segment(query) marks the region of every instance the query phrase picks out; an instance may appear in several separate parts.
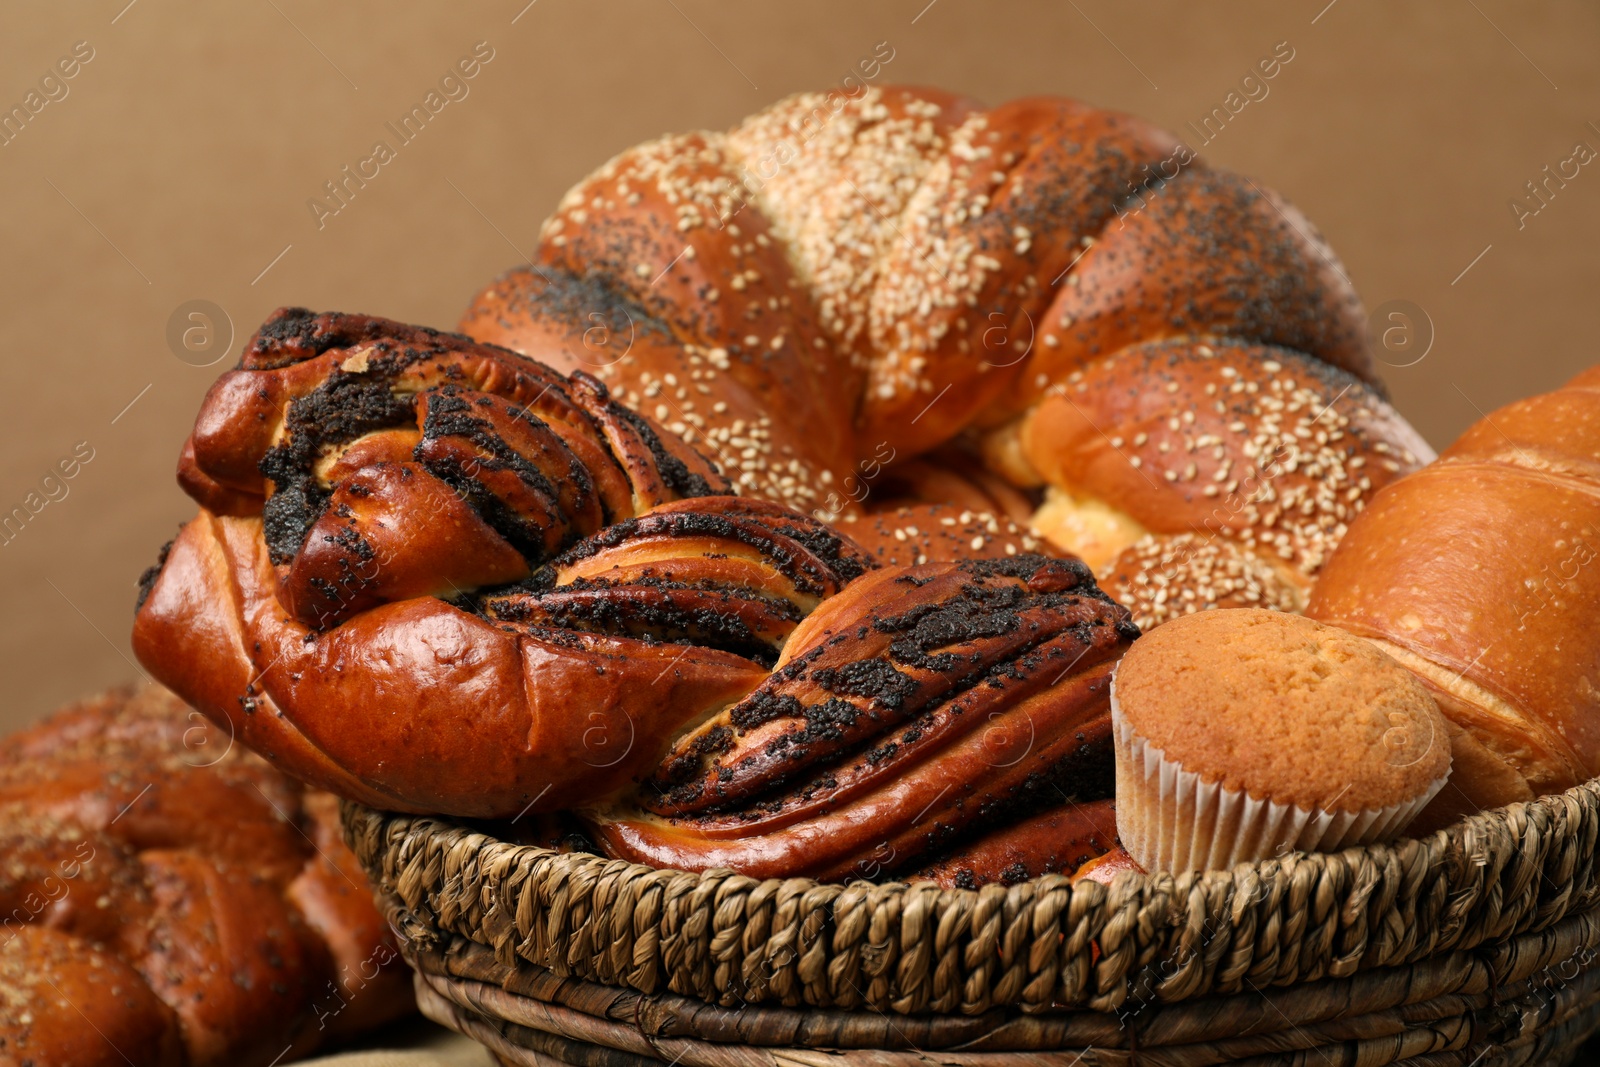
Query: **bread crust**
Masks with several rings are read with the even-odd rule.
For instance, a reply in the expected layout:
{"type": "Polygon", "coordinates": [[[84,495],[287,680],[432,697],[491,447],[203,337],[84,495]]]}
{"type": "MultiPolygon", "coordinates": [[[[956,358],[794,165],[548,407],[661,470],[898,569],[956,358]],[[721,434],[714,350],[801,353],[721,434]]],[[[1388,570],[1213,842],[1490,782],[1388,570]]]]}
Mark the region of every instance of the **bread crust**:
{"type": "MultiPolygon", "coordinates": [[[[1520,772],[1534,795],[1572,787],[1600,770],[1600,695],[1591,683],[1600,667],[1600,626],[1588,606],[1600,601],[1600,570],[1589,562],[1600,547],[1600,493],[1513,467],[1445,460],[1403,481],[1372,503],[1373,517],[1357,524],[1313,591],[1307,613],[1367,637],[1385,641],[1419,658],[1418,673],[1437,691],[1453,698],[1445,706],[1462,728],[1520,772]],[[1528,515],[1552,517],[1529,523],[1528,515]]],[[[1481,806],[1498,801],[1498,789],[1475,795],[1472,783],[1464,777],[1454,784],[1481,806]]]]}
{"type": "Polygon", "coordinates": [[[1387,644],[1435,691],[1446,714],[1462,729],[1463,767],[1440,803],[1450,803],[1458,791],[1473,808],[1568,788],[1600,772],[1600,621],[1592,606],[1600,601],[1600,379],[1590,370],[1555,392],[1512,404],[1475,424],[1435,463],[1383,490],[1353,526],[1313,590],[1307,613],[1387,644]]]}
{"type": "Polygon", "coordinates": [[[286,778],[164,689],[111,691],[67,708],[0,744],[0,918],[0,1050],[21,1063],[259,1065],[393,1020],[411,1009],[410,976],[339,831],[337,801],[286,778]]]}
{"type": "MultiPolygon", "coordinates": [[[[1175,137],[1136,118],[1062,98],[1029,97],[987,109],[970,99],[916,87],[870,87],[853,96],[800,93],[728,130],[669,136],[621,153],[572,190],[546,224],[532,264],[501,277],[474,298],[461,329],[569,369],[589,361],[619,395],[715,456],[740,486],[833,520],[940,502],[1009,519],[1090,562],[1098,574],[1155,578],[1114,583],[1145,627],[1196,609],[1234,603],[1298,608],[1327,548],[1396,461],[1402,474],[1432,459],[1431,449],[1384,404],[1359,299],[1326,241],[1293,205],[1253,181],[1207,165],[1175,137]],[[1323,544],[1258,544],[1247,524],[1214,522],[1217,500],[1197,506],[1162,480],[1187,477],[1188,455],[1109,456],[1090,479],[1081,468],[1100,434],[1078,435],[1087,420],[1111,437],[1142,399],[1167,402],[1176,416],[1205,404],[1188,364],[1219,349],[1256,352],[1243,371],[1253,395],[1275,379],[1256,362],[1285,362],[1322,407],[1358,409],[1343,451],[1372,463],[1372,484],[1318,512],[1323,544]],[[1164,543],[1194,530],[1235,542],[1220,554],[1164,543]],[[994,506],[975,506],[968,491],[984,479],[1010,491],[983,490],[994,506]],[[630,344],[593,345],[626,329],[630,344]]],[[[861,527],[881,550],[915,524],[878,520],[861,527]]],[[[906,561],[963,553],[958,543],[918,538],[906,561]]],[[[1271,414],[1244,414],[1252,437],[1271,414]]]]}

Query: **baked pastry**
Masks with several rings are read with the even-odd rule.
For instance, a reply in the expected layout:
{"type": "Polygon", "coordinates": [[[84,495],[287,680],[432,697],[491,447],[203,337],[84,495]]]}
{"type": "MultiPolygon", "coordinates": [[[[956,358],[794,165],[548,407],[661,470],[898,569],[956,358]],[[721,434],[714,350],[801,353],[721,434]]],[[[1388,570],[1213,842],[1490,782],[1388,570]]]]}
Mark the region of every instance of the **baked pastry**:
{"type": "Polygon", "coordinates": [[[1117,875],[1125,873],[1146,873],[1121,845],[1117,845],[1101,855],[1084,863],[1072,875],[1073,881],[1092,880],[1108,885],[1113,883],[1117,875]]]}
{"type": "MultiPolygon", "coordinates": [[[[203,506],[144,578],[133,649],[155,676],[256,750],[302,779],[378,806],[471,815],[515,814],[547,788],[554,807],[564,806],[561,782],[594,777],[580,760],[583,732],[528,736],[540,702],[558,691],[553,682],[523,689],[527,675],[577,686],[603,662],[616,664],[601,686],[630,694],[610,709],[623,723],[648,722],[662,676],[694,710],[748,690],[763,673],[752,661],[714,651],[675,659],[679,648],[565,638],[538,648],[445,600],[521,579],[582,537],[661,503],[729,488],[695,451],[607,398],[603,386],[458,337],[362,316],[325,315],[291,309],[275,314],[248,344],[240,368],[223,375],[210,390],[180,464],[179,481],[203,506]],[[524,752],[549,742],[534,762],[524,752]]],[[[788,537],[765,542],[783,558],[734,569],[733,580],[782,587],[805,602],[838,587],[844,576],[788,537]]],[[[718,546],[764,537],[740,519],[718,546]]],[[[802,518],[823,551],[838,540],[802,518]]],[[[662,534],[697,558],[693,540],[662,534]]]]}
{"type": "Polygon", "coordinates": [[[800,93],[727,131],[667,136],[620,154],[570,191],[545,225],[532,263],[501,276],[473,300],[460,329],[568,371],[584,370],[714,458],[745,494],[758,493],[829,520],[859,516],[851,535],[872,538],[882,511],[897,562],[942,558],[953,546],[906,506],[950,504],[985,526],[1009,521],[1084,559],[1143,627],[1214,605],[1301,608],[1310,582],[1349,521],[1376,489],[1433,457],[1430,448],[1391,409],[1377,388],[1360,304],[1331,250],[1298,210],[1250,180],[1205,165],[1171,135],[1132,117],[1057,98],[1022,99],[987,111],[973,100],[928,89],[870,88],[847,101],[800,93]]]}
{"type": "Polygon", "coordinates": [[[179,484],[214,515],[260,516],[278,600],[297,621],[321,630],[365,608],[400,599],[512,581],[582,536],[668,500],[728,491],[731,487],[699,453],[610,399],[605,388],[584,374],[564,378],[539,365],[453,335],[370,317],[281,309],[248,342],[238,368],[223,374],[209,392],[179,461],[179,484]]]}
{"type": "Polygon", "coordinates": [[[1144,629],[1182,614],[1209,607],[1268,607],[1298,612],[1313,578],[1371,493],[1432,457],[1431,450],[1391,407],[1367,386],[1311,358],[1281,349],[1239,344],[1189,345],[1163,341],[1129,348],[1091,365],[1043,398],[1019,430],[1021,446],[1051,486],[1033,521],[1037,531],[1084,556],[1103,578],[1107,591],[1131,608],[1144,629]]]}
{"type": "Polygon", "coordinates": [[[857,586],[934,616],[985,596],[1030,622],[1018,632],[1054,657],[1072,647],[1047,715],[1029,707],[1044,653],[973,632],[975,663],[1016,677],[994,711],[1039,726],[1040,774],[1076,800],[1093,799],[1108,762],[1104,675],[1136,631],[1077,560],[1051,561],[1035,550],[1082,554],[1146,626],[1198,608],[1252,603],[1298,610],[1308,584],[1367,496],[1431,456],[1374,387],[1359,305],[1330,252],[1294,209],[1246,180],[1204,167],[1169,135],[1131,118],[1063,100],[1029,99],[989,111],[949,93],[873,88],[817,123],[811,96],[788,99],[728,133],[671,137],[622,154],[572,191],[545,227],[535,261],[481,293],[462,325],[483,342],[363,316],[280,311],[209,394],[180,463],[180,482],[202,506],[145,580],[133,645],[155,675],[291,772],[366,804],[492,818],[581,808],[607,850],[656,862],[846,876],[873,835],[910,871],[1035,802],[1010,774],[984,774],[966,724],[927,736],[913,718],[981,691],[954,663],[932,670],[868,639],[892,621],[857,586]],[[799,648],[846,671],[932,672],[924,706],[894,708],[895,691],[847,692],[808,676],[799,648]],[[960,804],[918,811],[889,778],[951,786],[960,804]]]}
{"type": "Polygon", "coordinates": [[[156,676],[291,774],[370,804],[403,810],[503,819],[576,808],[612,853],[673,865],[847,877],[876,845],[891,849],[898,870],[1030,803],[1100,797],[1111,787],[1106,683],[1112,663],[1136,633],[1081,563],[995,549],[985,558],[888,568],[831,527],[775,502],[708,494],[728,488],[715,467],[669,433],[607,401],[602,387],[489,346],[370,318],[279,313],[247,347],[246,367],[224,376],[206,399],[180,479],[207,508],[185,526],[146,579],[133,634],[135,651],[156,676]],[[621,487],[570,502],[545,488],[621,487]]]}
{"type": "Polygon", "coordinates": [[[1097,590],[1081,562],[1029,556],[874,570],[822,604],[789,637],[769,678],[729,708],[698,723],[673,744],[643,787],[580,810],[606,853],[662,867],[696,870],[727,866],[755,877],[876,878],[911,868],[981,830],[1063,801],[1091,801],[1111,793],[1108,681],[1116,661],[1136,634],[1123,611],[1097,590]]]}
{"type": "Polygon", "coordinates": [[[1051,807],[987,833],[972,842],[941,855],[938,860],[909,877],[913,880],[930,880],[944,888],[972,889],[994,884],[1012,885],[1048,874],[1076,875],[1092,863],[1104,863],[1113,852],[1118,850],[1114,801],[1108,799],[1081,804],[1070,802],[1051,807]]]}
{"type": "Polygon", "coordinates": [[[360,1033],[411,1011],[410,977],[355,859],[341,841],[335,798],[303,790],[162,689],[111,692],[67,708],[0,745],[0,1062],[24,1064],[261,1065],[302,1055],[320,1044],[360,1033]]]}
{"type": "Polygon", "coordinates": [[[1510,404],[1476,422],[1434,463],[1380,493],[1332,559],[1313,592],[1309,613],[1373,641],[1422,679],[1453,726],[1454,771],[1449,784],[1418,824],[1438,827],[1465,813],[1569,788],[1600,773],[1600,688],[1600,567],[1593,565],[1600,548],[1600,367],[1582,373],[1559,390],[1510,404]]]}
{"type": "Polygon", "coordinates": [[[1236,608],[1186,616],[1146,636],[1122,659],[1113,680],[1112,707],[1117,773],[1117,826],[1123,847],[1146,870],[1180,872],[1223,868],[1292,851],[1328,851],[1395,838],[1444,785],[1452,764],[1444,721],[1428,692],[1411,674],[1370,643],[1331,626],[1282,612],[1236,608]]]}

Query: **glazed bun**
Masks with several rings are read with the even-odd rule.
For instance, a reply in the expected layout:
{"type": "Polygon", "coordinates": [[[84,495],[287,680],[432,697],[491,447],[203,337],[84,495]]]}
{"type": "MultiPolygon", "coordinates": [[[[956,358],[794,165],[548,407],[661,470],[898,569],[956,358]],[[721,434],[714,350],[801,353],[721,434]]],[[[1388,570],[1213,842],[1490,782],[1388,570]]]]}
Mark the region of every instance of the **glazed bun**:
{"type": "Polygon", "coordinates": [[[1438,826],[1460,814],[1569,788],[1600,772],[1600,634],[1600,568],[1593,564],[1600,547],[1600,370],[1590,369],[1559,390],[1513,403],[1474,423],[1435,463],[1380,492],[1331,559],[1308,604],[1310,614],[1373,640],[1422,678],[1454,726],[1455,774],[1423,821],[1438,826]]]}
{"type": "Polygon", "coordinates": [[[259,1063],[357,1035],[411,1011],[410,976],[356,861],[339,834],[337,800],[288,779],[170,694],[152,685],[137,691],[114,691],[71,706],[0,743],[0,910],[0,1056],[6,1063],[108,1065],[131,1063],[196,1067],[259,1063]]]}

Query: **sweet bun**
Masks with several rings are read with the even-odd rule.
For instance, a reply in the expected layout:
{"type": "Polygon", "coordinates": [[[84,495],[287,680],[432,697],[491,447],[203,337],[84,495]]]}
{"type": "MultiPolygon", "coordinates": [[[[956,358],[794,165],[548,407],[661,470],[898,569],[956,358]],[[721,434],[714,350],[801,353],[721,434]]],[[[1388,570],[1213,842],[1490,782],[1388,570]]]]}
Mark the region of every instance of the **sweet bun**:
{"type": "Polygon", "coordinates": [[[1422,823],[1439,826],[1457,815],[1572,787],[1600,772],[1600,616],[1594,609],[1600,594],[1600,370],[1590,369],[1559,390],[1513,403],[1473,424],[1435,463],[1380,492],[1332,558],[1312,593],[1308,613],[1375,641],[1422,679],[1452,723],[1458,771],[1422,823]]]}
{"type": "Polygon", "coordinates": [[[11,1063],[206,1065],[261,1064],[364,1032],[411,1011],[410,977],[355,860],[340,836],[335,798],[305,791],[165,691],[155,687],[114,692],[71,706],[0,743],[0,910],[0,1060],[11,1063]]]}
{"type": "MultiPolygon", "coordinates": [[[[379,319],[288,310],[272,318],[206,400],[184,465],[184,484],[234,513],[199,512],[146,577],[132,643],[151,671],[243,741],[301,779],[387,809],[509,819],[575,809],[608,852],[665,864],[846,877],[879,845],[881,873],[908,869],[1047,798],[1096,799],[1110,788],[1106,679],[1135,631],[1079,561],[1032,554],[1029,535],[992,517],[926,505],[901,527],[877,516],[879,553],[809,515],[760,497],[734,497],[720,468],[666,428],[627,411],[598,383],[486,345],[379,319]]],[[[981,503],[1006,496],[981,478],[952,475],[981,503]]],[[[900,499],[929,482],[884,480],[900,499]]]]}

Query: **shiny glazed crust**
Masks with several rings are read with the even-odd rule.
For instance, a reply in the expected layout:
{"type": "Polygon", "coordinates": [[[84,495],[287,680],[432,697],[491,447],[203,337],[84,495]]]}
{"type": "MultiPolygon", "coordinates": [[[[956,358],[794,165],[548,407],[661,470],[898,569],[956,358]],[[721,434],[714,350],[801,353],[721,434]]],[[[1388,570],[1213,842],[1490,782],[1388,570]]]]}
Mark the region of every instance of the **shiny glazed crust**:
{"type": "MultiPolygon", "coordinates": [[[[982,523],[1007,520],[1087,561],[1143,627],[1210,606],[1300,607],[1327,551],[1377,487],[1433,458],[1431,450],[1388,406],[1377,386],[1360,303],[1334,253],[1295,207],[1253,181],[1209,166],[1171,135],[1133,117],[1058,98],[1026,98],[987,110],[971,99],[917,87],[868,87],[855,94],[806,92],[779,102],[727,131],[672,135],[623,152],[571,190],[545,225],[534,259],[485,287],[462,318],[462,331],[570,370],[583,369],[714,457],[741,489],[783,501],[826,520],[899,513],[906,505],[953,504],[982,523]],[[1278,498],[1301,493],[1315,510],[1288,524],[1278,498]],[[1326,474],[1327,492],[1305,490],[1326,474]]],[[[892,518],[846,526],[875,552],[905,562],[944,557],[952,547],[920,523],[892,518]]]]}
{"type": "Polygon", "coordinates": [[[411,1010],[410,980],[391,934],[376,910],[362,872],[340,836],[335,798],[302,789],[173,697],[153,685],[133,693],[118,690],[67,708],[28,730],[0,741],[0,907],[0,1058],[17,1063],[203,1065],[261,1064],[363,1032],[411,1010]]]}
{"type": "Polygon", "coordinates": [[[876,878],[909,868],[989,827],[1067,800],[1091,800],[1110,795],[1108,684],[1112,668],[1137,633],[1079,562],[1019,556],[878,570],[848,586],[795,629],[771,675],[746,697],[681,737],[632,801],[584,813],[609,854],[661,866],[697,870],[729,866],[756,877],[876,878]]]}
{"type": "Polygon", "coordinates": [[[1592,368],[1557,391],[1514,403],[1473,424],[1435,463],[1383,490],[1350,530],[1313,591],[1308,613],[1376,641],[1421,678],[1460,731],[1453,739],[1457,770],[1424,819],[1438,825],[1460,813],[1568,788],[1600,772],[1600,665],[1600,565],[1600,373],[1592,368]]]}
{"type": "Polygon", "coordinates": [[[754,872],[806,870],[846,877],[874,843],[890,851],[895,870],[997,821],[1046,788],[1085,798],[1108,787],[1104,678],[1135,632],[1081,564],[1018,551],[1024,535],[997,537],[970,515],[953,523],[961,560],[880,568],[873,554],[821,522],[772,501],[728,496],[717,468],[665,430],[615,406],[592,380],[565,377],[515,354],[379,319],[288,311],[273,318],[208,398],[179,477],[207,507],[183,529],[145,581],[133,645],[150,670],[254,749],[305,780],[387,809],[511,819],[578,808],[607,847],[691,868],[727,864],[754,872]],[[993,747],[1009,753],[997,773],[993,747]]]}

